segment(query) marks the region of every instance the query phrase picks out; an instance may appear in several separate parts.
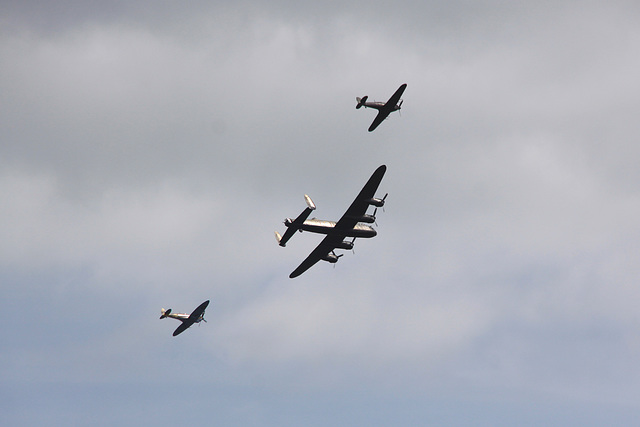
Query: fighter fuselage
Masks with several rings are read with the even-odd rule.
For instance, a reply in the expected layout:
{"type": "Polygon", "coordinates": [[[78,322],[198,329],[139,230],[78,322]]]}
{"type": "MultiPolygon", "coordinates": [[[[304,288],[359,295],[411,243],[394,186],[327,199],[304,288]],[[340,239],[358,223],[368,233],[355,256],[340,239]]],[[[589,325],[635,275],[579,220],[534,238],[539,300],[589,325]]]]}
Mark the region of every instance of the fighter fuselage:
{"type": "Polygon", "coordinates": [[[166,317],[168,317],[180,320],[186,320],[189,316],[189,314],[181,313],[171,313],[166,315],[166,317]]]}
{"type": "MultiPolygon", "coordinates": [[[[184,313],[170,313],[165,315],[163,312],[163,316],[172,318],[183,321],[188,319],[191,315],[184,313]]],[[[202,314],[199,318],[194,321],[194,323],[198,323],[203,320],[203,316],[202,314]]]]}
{"type": "MultiPolygon", "coordinates": [[[[379,110],[383,108],[386,104],[387,103],[381,102],[369,102],[367,101],[362,104],[364,107],[369,108],[373,108],[379,110]]],[[[400,105],[394,105],[391,110],[391,112],[396,111],[400,109],[400,105]]]]}

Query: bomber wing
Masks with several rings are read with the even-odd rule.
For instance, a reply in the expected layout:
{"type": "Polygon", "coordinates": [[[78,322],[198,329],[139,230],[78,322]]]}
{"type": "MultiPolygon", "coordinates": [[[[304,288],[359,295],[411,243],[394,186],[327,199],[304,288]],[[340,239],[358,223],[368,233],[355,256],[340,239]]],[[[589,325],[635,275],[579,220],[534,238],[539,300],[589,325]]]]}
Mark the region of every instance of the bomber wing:
{"type": "Polygon", "coordinates": [[[377,168],[345,213],[336,224],[335,229],[339,234],[340,230],[351,229],[358,223],[360,217],[364,215],[370,205],[369,200],[373,198],[381,182],[386,171],[386,165],[382,165],[377,168]]]}
{"type": "Polygon", "coordinates": [[[337,234],[328,234],[321,242],[301,264],[290,274],[289,278],[294,278],[299,276],[318,262],[336,248],[336,245],[342,240],[344,236],[337,234]]]}
{"type": "Polygon", "coordinates": [[[347,230],[353,229],[358,222],[358,219],[365,214],[370,204],[369,200],[373,198],[386,171],[386,165],[380,165],[375,171],[345,213],[336,224],[333,231],[324,238],[321,242],[301,264],[290,274],[289,278],[294,278],[300,275],[310,268],[336,248],[339,243],[345,238],[347,230]]]}

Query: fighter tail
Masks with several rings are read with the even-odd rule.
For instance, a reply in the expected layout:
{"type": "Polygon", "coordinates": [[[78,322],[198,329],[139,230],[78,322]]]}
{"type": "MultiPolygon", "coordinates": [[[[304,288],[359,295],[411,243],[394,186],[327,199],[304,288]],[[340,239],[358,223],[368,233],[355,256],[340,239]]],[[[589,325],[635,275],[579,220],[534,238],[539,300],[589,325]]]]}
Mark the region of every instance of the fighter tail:
{"type": "Polygon", "coordinates": [[[365,96],[361,98],[359,97],[356,98],[357,102],[357,104],[356,109],[360,109],[366,102],[368,98],[368,96],[365,96]]]}

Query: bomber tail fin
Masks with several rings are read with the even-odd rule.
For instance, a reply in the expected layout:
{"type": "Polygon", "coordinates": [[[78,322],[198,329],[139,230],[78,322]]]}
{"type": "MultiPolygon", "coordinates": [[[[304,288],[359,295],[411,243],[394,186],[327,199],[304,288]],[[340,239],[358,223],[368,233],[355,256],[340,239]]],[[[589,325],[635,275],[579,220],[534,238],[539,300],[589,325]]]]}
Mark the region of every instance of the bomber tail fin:
{"type": "Polygon", "coordinates": [[[279,235],[281,234],[276,231],[275,233],[277,241],[280,246],[284,247],[290,238],[292,237],[296,230],[300,230],[301,227],[312,211],[316,209],[315,205],[309,196],[305,194],[304,198],[307,205],[307,207],[294,221],[290,218],[285,219],[284,223],[287,227],[287,229],[283,235],[279,235]]]}
{"type": "Polygon", "coordinates": [[[356,98],[357,102],[356,109],[359,109],[364,105],[368,98],[368,96],[365,96],[361,98],[359,97],[356,98]]]}
{"type": "Polygon", "coordinates": [[[165,309],[163,307],[161,310],[161,314],[160,319],[166,318],[171,312],[173,310],[169,309],[165,309]]]}

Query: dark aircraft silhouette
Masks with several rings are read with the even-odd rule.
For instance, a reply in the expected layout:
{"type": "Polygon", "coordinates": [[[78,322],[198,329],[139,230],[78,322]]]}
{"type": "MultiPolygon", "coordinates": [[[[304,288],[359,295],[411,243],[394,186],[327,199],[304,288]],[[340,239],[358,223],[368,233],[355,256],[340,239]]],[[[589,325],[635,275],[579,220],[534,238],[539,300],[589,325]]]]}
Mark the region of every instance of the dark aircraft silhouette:
{"type": "Polygon", "coordinates": [[[375,222],[377,208],[384,206],[387,193],[382,199],[374,198],[375,193],[386,171],[386,165],[378,167],[345,213],[337,222],[314,219],[307,219],[311,212],[316,208],[309,196],[305,194],[305,199],[308,207],[294,220],[288,218],[283,222],[288,228],[282,237],[276,230],[275,234],[280,246],[284,246],[296,231],[307,231],[327,235],[322,241],[300,265],[290,274],[289,278],[294,278],[300,275],[321,260],[335,264],[342,255],[336,255],[334,249],[353,250],[355,238],[370,238],[376,236],[377,232],[369,224],[375,222]],[[376,209],[372,215],[365,213],[370,205],[374,205],[376,209]],[[343,240],[348,237],[353,238],[351,241],[343,240]]]}
{"type": "Polygon", "coordinates": [[[182,313],[171,313],[171,309],[161,309],[161,315],[160,319],[163,319],[167,317],[170,317],[181,321],[183,323],[173,332],[173,336],[177,336],[195,323],[198,323],[202,321],[207,322],[204,318],[204,313],[209,303],[209,299],[200,305],[189,315],[182,313]]]}
{"type": "Polygon", "coordinates": [[[366,108],[373,108],[378,110],[378,113],[368,130],[370,132],[376,129],[380,123],[386,119],[391,112],[401,109],[402,101],[398,104],[398,102],[407,86],[406,84],[402,84],[386,103],[378,102],[367,102],[368,96],[360,97],[356,98],[357,102],[356,109],[360,109],[363,105],[366,108]]]}

